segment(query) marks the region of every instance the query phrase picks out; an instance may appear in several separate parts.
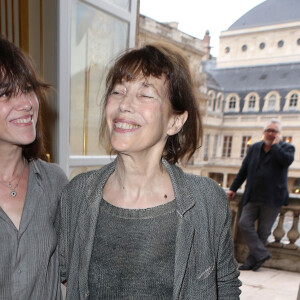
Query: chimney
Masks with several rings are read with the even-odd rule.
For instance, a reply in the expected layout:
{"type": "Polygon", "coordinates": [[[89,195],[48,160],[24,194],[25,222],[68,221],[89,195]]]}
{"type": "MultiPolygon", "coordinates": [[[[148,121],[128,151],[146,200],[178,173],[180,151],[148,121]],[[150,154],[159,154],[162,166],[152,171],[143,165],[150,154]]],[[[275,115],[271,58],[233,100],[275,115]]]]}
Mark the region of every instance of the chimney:
{"type": "Polygon", "coordinates": [[[207,30],[203,39],[204,46],[205,56],[204,55],[203,59],[207,60],[211,58],[210,51],[211,47],[210,46],[210,35],[208,30],[207,30]]]}

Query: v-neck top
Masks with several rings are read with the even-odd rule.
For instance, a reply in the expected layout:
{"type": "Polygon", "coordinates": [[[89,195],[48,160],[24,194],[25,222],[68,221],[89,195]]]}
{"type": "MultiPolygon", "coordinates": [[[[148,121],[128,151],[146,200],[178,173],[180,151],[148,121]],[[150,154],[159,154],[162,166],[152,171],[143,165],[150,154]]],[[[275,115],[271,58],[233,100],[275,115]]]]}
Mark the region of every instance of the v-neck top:
{"type": "Polygon", "coordinates": [[[63,187],[68,181],[67,177],[57,165],[53,164],[49,164],[40,160],[36,160],[29,163],[29,173],[26,196],[19,228],[19,231],[0,206],[0,299],[11,300],[23,300],[27,299],[34,300],[61,300],[61,295],[58,264],[56,228],[54,226],[55,218],[59,196],[63,187]]]}

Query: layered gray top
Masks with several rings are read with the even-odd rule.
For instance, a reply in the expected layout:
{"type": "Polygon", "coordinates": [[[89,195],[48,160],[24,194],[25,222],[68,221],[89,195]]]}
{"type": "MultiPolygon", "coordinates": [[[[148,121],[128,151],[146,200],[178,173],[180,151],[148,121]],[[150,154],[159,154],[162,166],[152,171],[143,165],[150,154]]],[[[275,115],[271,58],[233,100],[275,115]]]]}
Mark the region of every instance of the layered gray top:
{"type": "Polygon", "coordinates": [[[37,160],[29,163],[29,176],[26,196],[19,231],[0,206],[0,299],[7,300],[61,300],[61,294],[58,265],[57,240],[54,224],[58,200],[62,189],[68,181],[66,176],[60,168],[56,165],[47,163],[41,160],[37,160]]]}
{"type": "MultiPolygon", "coordinates": [[[[226,195],[216,182],[211,179],[184,173],[181,169],[163,160],[164,165],[171,179],[175,195],[176,213],[179,215],[176,234],[173,292],[172,299],[181,300],[201,300],[238,300],[240,295],[237,264],[233,256],[233,244],[230,230],[231,218],[226,195]]],[[[59,254],[62,279],[67,281],[67,300],[88,299],[90,294],[88,274],[99,213],[103,195],[103,188],[107,180],[115,169],[116,161],[97,170],[81,174],[74,178],[64,190],[60,204],[59,223],[60,221],[59,254]]]]}
{"type": "Polygon", "coordinates": [[[176,202],[172,201],[166,204],[146,209],[125,209],[114,206],[102,199],[97,224],[89,270],[89,283],[90,299],[96,300],[113,299],[132,299],[136,300],[152,299],[172,300],[173,290],[175,253],[175,245],[178,217],[176,210],[176,202]]]}

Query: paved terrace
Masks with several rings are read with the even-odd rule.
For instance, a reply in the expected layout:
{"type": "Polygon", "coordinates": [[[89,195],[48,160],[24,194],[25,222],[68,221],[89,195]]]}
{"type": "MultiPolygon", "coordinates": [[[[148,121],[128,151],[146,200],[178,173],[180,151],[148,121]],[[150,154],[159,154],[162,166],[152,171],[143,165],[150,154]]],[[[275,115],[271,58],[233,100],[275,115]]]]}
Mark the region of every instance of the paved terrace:
{"type": "Polygon", "coordinates": [[[242,292],[240,299],[243,300],[300,300],[300,295],[298,295],[300,284],[300,274],[295,272],[291,272],[278,270],[267,268],[261,268],[257,271],[241,271],[240,279],[243,284],[241,288],[242,292]]]}

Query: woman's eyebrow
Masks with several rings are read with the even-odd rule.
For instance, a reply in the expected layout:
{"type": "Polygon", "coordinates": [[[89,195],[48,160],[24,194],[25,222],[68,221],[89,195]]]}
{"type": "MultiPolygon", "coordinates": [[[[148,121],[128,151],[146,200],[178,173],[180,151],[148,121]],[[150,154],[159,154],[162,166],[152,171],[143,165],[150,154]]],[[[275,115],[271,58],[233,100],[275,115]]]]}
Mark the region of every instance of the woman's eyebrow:
{"type": "Polygon", "coordinates": [[[7,83],[0,83],[0,89],[2,90],[6,90],[9,86],[9,84],[7,83]]]}

